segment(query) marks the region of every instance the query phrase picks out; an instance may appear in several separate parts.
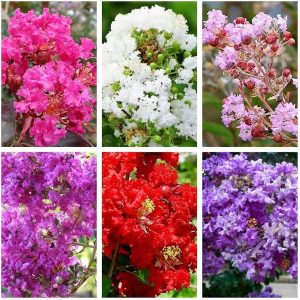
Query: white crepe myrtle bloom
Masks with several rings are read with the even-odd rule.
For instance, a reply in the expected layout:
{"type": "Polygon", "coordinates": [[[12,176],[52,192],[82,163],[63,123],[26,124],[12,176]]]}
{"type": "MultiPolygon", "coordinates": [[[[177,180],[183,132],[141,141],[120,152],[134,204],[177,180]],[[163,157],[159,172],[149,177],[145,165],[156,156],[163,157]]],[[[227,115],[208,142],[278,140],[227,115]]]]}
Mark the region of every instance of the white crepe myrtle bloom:
{"type": "Polygon", "coordinates": [[[196,141],[197,121],[196,117],[197,107],[196,79],[197,71],[197,57],[193,55],[197,42],[196,37],[188,33],[188,28],[185,18],[181,15],[177,15],[171,10],[167,10],[159,6],[153,6],[132,10],[129,14],[123,15],[119,14],[111,24],[111,30],[106,37],[106,42],[103,46],[103,78],[102,82],[103,102],[103,110],[109,124],[113,128],[115,137],[119,138],[127,145],[132,146],[137,145],[142,146],[153,144],[166,146],[187,141],[196,141]]]}

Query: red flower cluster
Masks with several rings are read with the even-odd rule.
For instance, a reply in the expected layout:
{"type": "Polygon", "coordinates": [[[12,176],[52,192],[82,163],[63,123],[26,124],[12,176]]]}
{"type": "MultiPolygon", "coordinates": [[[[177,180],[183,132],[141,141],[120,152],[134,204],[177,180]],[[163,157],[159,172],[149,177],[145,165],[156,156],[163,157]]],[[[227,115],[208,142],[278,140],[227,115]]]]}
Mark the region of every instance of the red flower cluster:
{"type": "Polygon", "coordinates": [[[148,285],[142,283],[133,275],[125,271],[118,273],[118,267],[114,268],[113,281],[119,295],[128,296],[154,296],[164,292],[190,286],[190,273],[196,269],[196,228],[191,222],[196,216],[196,188],[186,184],[177,184],[178,177],[176,168],[178,163],[178,154],[170,153],[103,153],[103,250],[106,257],[113,258],[113,253],[122,253],[129,256],[131,265],[137,270],[149,270],[148,285]]]}

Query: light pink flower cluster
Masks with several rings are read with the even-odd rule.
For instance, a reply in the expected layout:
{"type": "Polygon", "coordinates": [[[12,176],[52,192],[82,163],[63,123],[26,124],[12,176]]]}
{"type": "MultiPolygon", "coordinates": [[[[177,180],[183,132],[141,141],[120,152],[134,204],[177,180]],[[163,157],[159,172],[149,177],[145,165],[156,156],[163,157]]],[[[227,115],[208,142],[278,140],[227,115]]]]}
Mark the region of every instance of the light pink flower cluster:
{"type": "Polygon", "coordinates": [[[287,31],[287,17],[282,18],[280,14],[275,18],[261,12],[253,18],[251,22],[240,16],[231,23],[227,23],[227,17],[219,10],[208,11],[208,20],[204,22],[203,37],[203,44],[207,44],[219,50],[213,62],[228,75],[235,79],[239,95],[231,95],[223,100],[222,120],[225,126],[229,127],[232,122],[236,122],[236,126],[240,129],[240,136],[243,141],[250,141],[253,137],[272,139],[278,142],[294,142],[297,135],[297,110],[294,104],[289,102],[289,96],[283,92],[287,85],[291,82],[297,87],[297,79],[292,78],[291,70],[287,69],[279,70],[278,62],[286,47],[294,45],[295,41],[291,33],[287,31]],[[262,106],[252,105],[256,98],[260,100],[262,106]],[[272,103],[276,100],[276,104],[272,103]]]}
{"type": "Polygon", "coordinates": [[[37,146],[44,146],[55,145],[60,139],[64,138],[68,130],[80,134],[86,132],[84,127],[93,117],[93,107],[96,103],[91,94],[91,86],[96,86],[96,63],[89,61],[95,58],[92,52],[95,47],[93,41],[87,38],[80,38],[81,43],[77,44],[71,35],[71,19],[65,16],[50,13],[48,9],[44,9],[43,14],[37,17],[33,11],[24,14],[17,9],[8,26],[9,36],[2,39],[2,84],[7,86],[12,92],[16,99],[14,105],[19,117],[22,121],[23,128],[18,141],[22,140],[28,131],[33,138],[37,146]]]}

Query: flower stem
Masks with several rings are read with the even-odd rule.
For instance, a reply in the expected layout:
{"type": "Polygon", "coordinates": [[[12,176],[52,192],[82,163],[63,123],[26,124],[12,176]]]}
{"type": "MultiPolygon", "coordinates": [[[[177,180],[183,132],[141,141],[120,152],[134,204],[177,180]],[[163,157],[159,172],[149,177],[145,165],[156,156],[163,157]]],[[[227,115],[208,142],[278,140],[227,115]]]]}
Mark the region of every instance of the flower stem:
{"type": "Polygon", "coordinates": [[[117,257],[118,251],[119,253],[120,244],[120,240],[118,240],[113,254],[112,261],[108,275],[109,278],[112,278],[113,273],[117,257]]]}

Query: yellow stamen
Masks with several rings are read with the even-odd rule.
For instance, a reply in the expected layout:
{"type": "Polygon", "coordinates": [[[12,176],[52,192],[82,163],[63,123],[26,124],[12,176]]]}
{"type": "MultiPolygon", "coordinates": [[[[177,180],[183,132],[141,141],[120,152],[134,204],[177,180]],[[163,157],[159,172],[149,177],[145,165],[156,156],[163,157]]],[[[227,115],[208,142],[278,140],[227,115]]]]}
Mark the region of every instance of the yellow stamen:
{"type": "Polygon", "coordinates": [[[181,254],[182,253],[180,248],[177,246],[171,245],[173,246],[165,246],[161,251],[163,258],[164,256],[165,261],[169,261],[170,260],[174,261],[178,261],[179,258],[181,254]]]}
{"type": "Polygon", "coordinates": [[[256,228],[258,224],[257,225],[257,221],[256,218],[250,218],[248,221],[248,226],[251,228],[256,228]]]}
{"type": "Polygon", "coordinates": [[[138,210],[138,214],[139,218],[141,216],[145,216],[151,213],[155,210],[155,205],[153,201],[149,198],[147,198],[141,203],[142,207],[138,210]]]}
{"type": "Polygon", "coordinates": [[[286,258],[283,258],[283,259],[280,264],[280,266],[281,270],[285,272],[289,269],[290,265],[290,260],[286,258]]]}

